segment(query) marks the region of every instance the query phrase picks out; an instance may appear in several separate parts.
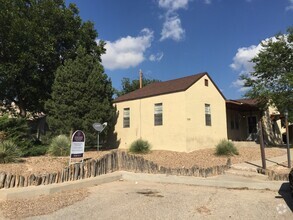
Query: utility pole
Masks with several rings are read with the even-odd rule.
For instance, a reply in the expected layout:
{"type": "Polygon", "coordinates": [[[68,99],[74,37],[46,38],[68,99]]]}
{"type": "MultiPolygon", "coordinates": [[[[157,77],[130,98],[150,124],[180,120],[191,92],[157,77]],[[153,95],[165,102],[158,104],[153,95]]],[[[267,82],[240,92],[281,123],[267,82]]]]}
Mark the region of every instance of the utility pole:
{"type": "Polygon", "coordinates": [[[141,69],[140,69],[139,73],[139,77],[140,87],[139,88],[141,89],[143,87],[142,82],[143,73],[141,69]]]}

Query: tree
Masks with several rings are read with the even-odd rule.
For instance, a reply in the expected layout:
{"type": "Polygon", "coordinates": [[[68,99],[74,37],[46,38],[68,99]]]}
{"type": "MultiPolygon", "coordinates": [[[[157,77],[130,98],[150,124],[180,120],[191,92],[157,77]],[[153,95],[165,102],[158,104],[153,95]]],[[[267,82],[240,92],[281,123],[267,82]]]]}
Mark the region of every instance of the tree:
{"type": "Polygon", "coordinates": [[[105,52],[104,45],[102,40],[98,46],[96,42],[97,34],[91,22],[82,22],[78,9],[73,3],[66,7],[64,0],[16,0],[10,1],[4,0],[0,0],[0,100],[7,109],[11,109],[13,101],[19,109],[22,117],[26,116],[27,112],[35,113],[43,111],[45,102],[50,97],[51,89],[56,69],[68,59],[73,59],[76,55],[76,50],[79,46],[83,46],[89,54],[99,59],[101,54],[105,52]]]}
{"type": "Polygon", "coordinates": [[[102,137],[107,135],[107,133],[114,125],[112,121],[115,115],[115,110],[112,104],[113,89],[111,81],[104,72],[103,67],[97,59],[86,52],[85,48],[79,47],[77,51],[77,57],[74,59],[66,60],[64,66],[60,66],[57,70],[55,80],[52,89],[52,98],[46,102],[46,108],[49,113],[48,122],[50,129],[54,134],[69,134],[78,129],[84,131],[86,135],[86,142],[90,144],[95,144],[97,135],[91,124],[97,122],[101,123],[108,122],[108,125],[102,134],[102,137]]]}
{"type": "Polygon", "coordinates": [[[288,109],[291,123],[293,120],[293,27],[288,29],[287,34],[278,34],[275,38],[261,43],[262,47],[261,51],[251,60],[255,64],[254,71],[249,75],[242,75],[241,78],[245,80],[245,86],[251,88],[245,95],[248,97],[258,99],[261,107],[265,108],[269,105],[275,105],[280,112],[283,113],[285,109],[288,109]]]}
{"type": "MultiPolygon", "coordinates": [[[[135,90],[139,89],[140,85],[139,79],[138,81],[137,79],[130,81],[130,79],[128,78],[123,78],[121,83],[122,85],[122,90],[120,91],[116,91],[116,95],[119,96],[126,94],[135,90]]],[[[159,82],[159,80],[153,79],[146,79],[143,75],[142,80],[142,85],[143,87],[147,85],[155,82],[159,82]]]]}

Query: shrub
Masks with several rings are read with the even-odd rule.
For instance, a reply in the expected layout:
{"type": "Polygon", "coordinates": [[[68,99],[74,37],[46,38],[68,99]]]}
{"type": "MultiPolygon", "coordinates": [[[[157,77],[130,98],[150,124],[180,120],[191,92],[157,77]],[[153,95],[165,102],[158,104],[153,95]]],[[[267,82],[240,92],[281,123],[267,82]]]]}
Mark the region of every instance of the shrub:
{"type": "Polygon", "coordinates": [[[230,141],[226,140],[221,140],[216,146],[216,155],[230,155],[230,156],[234,155],[238,155],[239,153],[237,149],[234,144],[230,141]]]}
{"type": "Polygon", "coordinates": [[[7,140],[11,140],[14,144],[18,146],[20,152],[24,151],[29,148],[33,145],[31,135],[30,137],[28,124],[25,118],[11,118],[6,114],[0,117],[0,123],[1,139],[7,140]]]}
{"type": "Polygon", "coordinates": [[[45,155],[47,153],[48,149],[48,145],[33,145],[33,146],[29,148],[24,150],[23,152],[22,150],[22,154],[24,157],[35,156],[45,155]]]}
{"type": "Polygon", "coordinates": [[[129,149],[130,152],[135,153],[144,153],[142,154],[150,152],[151,146],[148,141],[146,141],[141,139],[137,139],[139,140],[134,141],[131,145],[129,149]]]}
{"type": "Polygon", "coordinates": [[[68,137],[64,135],[60,135],[54,138],[53,137],[51,144],[49,146],[48,152],[50,155],[57,156],[69,156],[70,152],[70,147],[71,143],[68,137]]]}
{"type": "Polygon", "coordinates": [[[19,150],[15,144],[14,142],[6,140],[0,143],[0,163],[6,163],[15,162],[19,159],[20,155],[20,151],[19,150]]]}

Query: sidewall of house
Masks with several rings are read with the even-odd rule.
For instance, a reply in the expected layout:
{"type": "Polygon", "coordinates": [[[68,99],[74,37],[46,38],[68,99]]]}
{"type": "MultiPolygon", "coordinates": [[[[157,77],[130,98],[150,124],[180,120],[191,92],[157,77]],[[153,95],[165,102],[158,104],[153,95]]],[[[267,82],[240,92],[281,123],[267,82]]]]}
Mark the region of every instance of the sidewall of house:
{"type": "Polygon", "coordinates": [[[163,150],[186,151],[186,138],[185,130],[186,132],[185,111],[185,97],[184,92],[178,92],[169,94],[135,100],[116,103],[117,109],[119,115],[115,129],[118,141],[120,141],[120,148],[124,149],[128,149],[132,142],[140,138],[149,141],[152,147],[152,150],[163,150]],[[155,126],[154,123],[154,105],[162,102],[163,114],[163,124],[155,126]],[[123,128],[123,108],[130,108],[130,128],[123,128]]]}

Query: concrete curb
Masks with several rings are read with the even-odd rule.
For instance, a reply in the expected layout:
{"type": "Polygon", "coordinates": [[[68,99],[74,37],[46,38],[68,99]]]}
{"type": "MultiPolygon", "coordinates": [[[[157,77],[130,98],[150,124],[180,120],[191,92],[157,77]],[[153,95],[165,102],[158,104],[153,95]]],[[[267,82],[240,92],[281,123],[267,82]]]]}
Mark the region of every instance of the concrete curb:
{"type": "Polygon", "coordinates": [[[238,177],[226,175],[222,175],[218,176],[205,178],[201,177],[181,176],[175,176],[163,174],[155,174],[135,173],[124,171],[119,171],[107,174],[91,178],[80,180],[61,183],[57,184],[37,186],[33,186],[21,188],[3,189],[0,190],[0,200],[8,200],[24,198],[29,198],[38,196],[43,195],[48,195],[54,193],[68,190],[84,188],[111,182],[120,180],[122,179],[128,181],[134,181],[139,183],[139,181],[148,182],[164,183],[173,184],[184,184],[198,186],[218,187],[223,188],[240,189],[263,190],[271,190],[276,191],[280,190],[282,184],[287,182],[279,181],[263,181],[255,179],[243,177],[238,177]]]}
{"type": "Polygon", "coordinates": [[[55,184],[48,185],[34,186],[19,188],[1,189],[0,192],[0,200],[5,200],[25,198],[29,198],[38,196],[43,195],[47,195],[58,192],[77,189],[94,186],[119,180],[122,178],[122,173],[118,172],[113,172],[115,173],[105,174],[107,175],[98,176],[93,178],[89,178],[81,180],[67,182],[55,184]]]}

